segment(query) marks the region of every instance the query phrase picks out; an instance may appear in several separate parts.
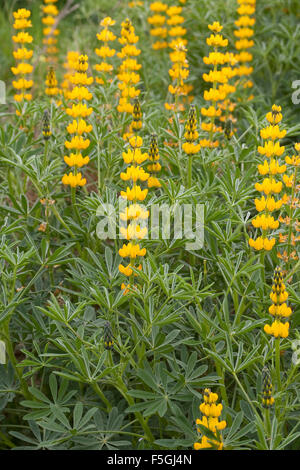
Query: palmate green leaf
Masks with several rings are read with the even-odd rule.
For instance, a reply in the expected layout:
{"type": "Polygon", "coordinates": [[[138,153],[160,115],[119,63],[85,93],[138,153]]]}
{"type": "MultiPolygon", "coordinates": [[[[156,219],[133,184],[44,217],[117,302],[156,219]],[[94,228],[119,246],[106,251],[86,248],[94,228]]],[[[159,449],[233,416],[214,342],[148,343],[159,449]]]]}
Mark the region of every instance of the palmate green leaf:
{"type": "Polygon", "coordinates": [[[160,397],[153,400],[142,402],[144,403],[139,403],[128,407],[126,411],[129,413],[134,412],[141,411],[145,417],[155,415],[157,412],[160,417],[163,417],[167,411],[168,406],[168,402],[167,401],[164,397],[160,397]]]}

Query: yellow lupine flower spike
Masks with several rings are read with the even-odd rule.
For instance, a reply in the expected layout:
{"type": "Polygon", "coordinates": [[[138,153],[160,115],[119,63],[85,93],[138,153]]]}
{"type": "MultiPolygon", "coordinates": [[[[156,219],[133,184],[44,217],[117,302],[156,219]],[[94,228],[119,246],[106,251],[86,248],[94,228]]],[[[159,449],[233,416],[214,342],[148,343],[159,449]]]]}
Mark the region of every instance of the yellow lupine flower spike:
{"type": "Polygon", "coordinates": [[[274,274],[274,278],[271,292],[270,297],[273,303],[269,308],[269,312],[274,318],[274,322],[270,325],[264,325],[264,331],[268,334],[273,336],[276,338],[287,338],[289,331],[289,324],[286,320],[291,316],[292,312],[291,308],[287,306],[288,293],[285,289],[285,286],[283,282],[283,276],[282,271],[280,267],[276,267],[274,274]]]}
{"type": "MultiPolygon", "coordinates": [[[[32,99],[32,95],[29,90],[33,85],[33,81],[28,76],[33,72],[33,66],[25,61],[31,59],[33,54],[32,50],[28,49],[25,45],[32,44],[33,38],[25,29],[33,27],[30,19],[31,14],[30,10],[23,8],[13,12],[14,20],[15,20],[13,26],[17,33],[18,34],[12,36],[13,42],[17,45],[17,49],[12,53],[16,61],[16,66],[11,68],[12,72],[16,77],[17,79],[12,81],[12,85],[18,91],[14,96],[14,98],[17,103],[23,103],[32,99]]],[[[16,110],[17,115],[21,114],[20,110],[16,110]]]]}
{"type": "Polygon", "coordinates": [[[82,155],[81,151],[86,150],[90,144],[90,140],[84,136],[92,131],[92,126],[83,119],[87,117],[92,113],[92,108],[88,108],[84,101],[90,100],[92,96],[85,84],[92,83],[93,78],[87,76],[88,64],[88,57],[85,55],[79,55],[75,54],[74,59],[74,74],[69,77],[70,82],[77,85],[67,95],[69,99],[74,100],[71,108],[67,108],[66,113],[74,118],[72,122],[67,127],[67,131],[71,136],[70,140],[65,140],[65,147],[70,150],[75,150],[68,156],[64,156],[64,162],[74,170],[68,174],[70,175],[65,174],[62,179],[63,184],[69,185],[73,188],[80,186],[86,185],[86,179],[81,177],[81,173],[77,173],[77,169],[89,163],[89,157],[82,155]]]}
{"type": "MultiPolygon", "coordinates": [[[[220,450],[224,449],[223,448],[223,444],[220,432],[221,431],[226,428],[227,424],[225,420],[219,421],[222,411],[223,407],[221,403],[217,404],[218,398],[218,394],[212,393],[210,389],[205,389],[203,395],[203,403],[200,404],[199,408],[202,414],[202,419],[197,419],[195,424],[199,424],[205,427],[211,431],[215,434],[215,439],[209,439],[203,434],[201,438],[201,442],[194,443],[194,449],[197,450],[213,448],[220,450]]],[[[198,428],[198,432],[201,433],[201,432],[198,428]]]]}
{"type": "Polygon", "coordinates": [[[258,165],[258,171],[260,175],[266,176],[262,182],[255,183],[255,189],[263,194],[260,199],[255,199],[255,206],[260,215],[255,217],[252,221],[252,225],[262,231],[262,235],[257,237],[255,241],[252,237],[249,240],[249,245],[258,251],[263,250],[270,251],[275,244],[275,238],[268,238],[268,231],[275,230],[279,227],[279,221],[270,215],[273,211],[280,209],[283,203],[282,199],[275,200],[274,195],[279,194],[282,190],[283,185],[282,181],[277,181],[276,175],[283,174],[286,170],[286,165],[280,165],[280,162],[275,158],[280,156],[285,152],[285,147],[280,145],[279,140],[286,136],[286,131],[280,129],[278,123],[282,120],[282,115],[279,119],[275,118],[281,113],[281,107],[273,104],[271,113],[266,114],[267,122],[272,123],[260,131],[260,135],[265,142],[263,146],[258,146],[258,152],[269,159],[258,165]]]}

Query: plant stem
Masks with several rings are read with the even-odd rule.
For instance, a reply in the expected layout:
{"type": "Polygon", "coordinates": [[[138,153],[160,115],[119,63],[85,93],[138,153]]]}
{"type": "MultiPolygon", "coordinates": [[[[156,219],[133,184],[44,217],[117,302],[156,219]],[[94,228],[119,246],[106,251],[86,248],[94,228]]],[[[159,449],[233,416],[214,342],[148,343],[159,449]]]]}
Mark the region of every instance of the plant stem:
{"type": "MultiPolygon", "coordinates": [[[[136,418],[140,423],[145,433],[146,438],[149,442],[153,442],[154,441],[154,437],[147,423],[144,418],[140,412],[134,412],[134,414],[136,418]]],[[[123,381],[119,380],[117,384],[117,387],[120,392],[124,397],[130,406],[133,406],[135,403],[133,398],[129,395],[128,394],[128,390],[126,386],[123,382],[123,381]]]]}
{"type": "Polygon", "coordinates": [[[276,338],[275,341],[275,364],[276,368],[277,386],[277,390],[280,394],[281,389],[281,385],[280,366],[280,338],[276,338]]]}
{"type": "Polygon", "coordinates": [[[189,155],[188,158],[188,172],[187,187],[190,188],[192,184],[192,155],[189,155]]]}
{"type": "Polygon", "coordinates": [[[100,398],[105,405],[106,405],[108,413],[109,412],[110,412],[112,408],[112,406],[105,396],[103,392],[101,390],[98,384],[97,383],[93,383],[95,384],[92,384],[92,387],[95,392],[100,398]]]}

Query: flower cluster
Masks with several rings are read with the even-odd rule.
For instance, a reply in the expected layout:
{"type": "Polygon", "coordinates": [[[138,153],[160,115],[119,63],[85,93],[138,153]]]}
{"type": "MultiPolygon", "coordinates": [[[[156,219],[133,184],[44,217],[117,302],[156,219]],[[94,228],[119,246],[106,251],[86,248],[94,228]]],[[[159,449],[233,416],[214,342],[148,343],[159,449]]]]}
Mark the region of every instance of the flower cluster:
{"type": "Polygon", "coordinates": [[[182,97],[186,97],[188,93],[189,89],[184,82],[188,78],[189,74],[189,65],[186,56],[187,51],[183,42],[175,42],[172,46],[173,50],[170,54],[170,58],[173,66],[169,70],[169,74],[172,80],[172,84],[169,85],[168,90],[171,95],[175,97],[174,102],[170,103],[165,103],[165,108],[168,110],[173,110],[174,112],[183,111],[184,109],[184,104],[178,100],[182,97]]]}
{"type": "Polygon", "coordinates": [[[53,66],[50,66],[47,75],[46,79],[45,84],[46,85],[45,92],[48,96],[53,97],[57,96],[59,92],[58,84],[58,80],[57,82],[55,71],[53,66]]]}
{"type": "Polygon", "coordinates": [[[265,365],[262,371],[262,406],[267,409],[271,407],[274,403],[274,399],[272,395],[272,385],[271,376],[269,370],[265,365]]]}
{"type": "Polygon", "coordinates": [[[61,85],[64,95],[66,99],[69,99],[69,94],[73,87],[73,86],[70,80],[76,69],[76,66],[78,62],[79,57],[79,53],[75,51],[69,51],[67,54],[66,62],[64,63],[64,67],[66,71],[64,75],[64,79],[61,85]]]}
{"type": "Polygon", "coordinates": [[[119,81],[118,86],[121,92],[121,96],[117,108],[120,113],[127,113],[132,114],[133,110],[133,106],[131,103],[131,99],[138,97],[141,91],[136,89],[136,85],[140,80],[140,76],[138,72],[141,67],[136,58],[141,52],[135,45],[140,38],[135,34],[135,30],[130,20],[126,19],[122,24],[121,35],[119,41],[123,47],[117,55],[122,59],[122,63],[119,68],[118,79],[119,81]]]}
{"type": "Polygon", "coordinates": [[[69,94],[69,99],[73,101],[72,107],[66,109],[67,114],[73,118],[73,121],[68,125],[67,129],[68,133],[72,136],[70,142],[68,139],[65,143],[66,148],[71,151],[70,156],[64,156],[64,162],[74,170],[68,174],[65,174],[62,179],[63,184],[69,185],[73,188],[86,185],[86,179],[82,178],[82,174],[76,170],[89,163],[89,156],[82,156],[82,151],[86,150],[90,144],[90,140],[84,137],[84,136],[92,131],[92,125],[88,124],[85,119],[93,113],[92,108],[88,108],[87,102],[91,100],[92,96],[87,87],[93,83],[93,78],[87,76],[88,64],[88,57],[85,55],[80,55],[75,68],[75,73],[69,78],[74,87],[69,94]]]}
{"type": "Polygon", "coordinates": [[[199,152],[202,145],[195,143],[199,136],[197,129],[197,119],[195,105],[190,105],[189,115],[187,121],[185,125],[185,133],[184,135],[186,142],[183,143],[182,147],[184,151],[187,155],[193,155],[199,152]]]}
{"type": "Polygon", "coordinates": [[[46,49],[46,59],[49,63],[53,63],[57,61],[57,55],[58,51],[57,46],[59,31],[55,26],[56,21],[59,11],[55,3],[57,3],[57,0],[44,0],[44,4],[42,7],[43,15],[42,22],[44,26],[43,31],[44,38],[43,39],[43,43],[46,49]]]}
{"type": "Polygon", "coordinates": [[[273,303],[269,308],[269,312],[275,319],[271,326],[267,324],[264,327],[264,331],[268,334],[273,336],[276,338],[287,338],[289,331],[289,322],[285,321],[291,316],[292,312],[291,308],[287,304],[288,294],[286,290],[283,282],[283,278],[282,271],[280,267],[276,267],[274,274],[272,289],[270,294],[270,298],[273,303]]]}
{"type": "Polygon", "coordinates": [[[165,3],[159,1],[155,1],[150,4],[150,10],[152,14],[148,18],[148,22],[151,27],[150,31],[150,35],[157,39],[152,45],[152,49],[157,50],[164,49],[168,47],[168,43],[166,39],[168,34],[168,31],[166,25],[166,16],[165,14],[168,7],[165,3]]]}
{"type": "Polygon", "coordinates": [[[167,24],[169,27],[168,34],[171,39],[169,45],[173,50],[179,42],[180,43],[186,46],[187,45],[187,41],[184,37],[187,31],[182,25],[185,20],[182,14],[182,6],[170,6],[166,12],[169,18],[167,20],[167,24]]]}
{"type": "Polygon", "coordinates": [[[207,27],[213,32],[206,41],[209,46],[213,47],[213,51],[207,56],[203,58],[204,63],[214,67],[209,73],[203,73],[203,78],[205,82],[211,83],[211,88],[204,91],[204,100],[209,103],[208,107],[204,107],[200,110],[202,115],[209,120],[206,122],[202,122],[201,126],[203,131],[208,132],[208,138],[202,139],[200,142],[201,147],[206,147],[213,148],[218,147],[219,141],[213,137],[216,132],[222,132],[222,127],[215,125],[216,119],[220,119],[222,114],[221,103],[224,103],[228,95],[235,91],[235,87],[229,84],[229,79],[233,77],[235,73],[230,64],[234,64],[234,58],[232,54],[219,52],[219,48],[227,47],[229,41],[220,34],[223,28],[217,21],[207,27]]]}
{"type": "Polygon", "coordinates": [[[124,162],[127,166],[126,171],[120,174],[120,178],[124,181],[129,182],[129,186],[127,186],[126,191],[121,191],[121,197],[131,203],[120,214],[120,219],[126,223],[126,227],[120,227],[120,233],[127,241],[119,251],[119,255],[123,258],[129,258],[129,262],[127,265],[119,264],[119,271],[124,275],[130,279],[128,284],[122,283],[121,288],[124,289],[124,295],[134,286],[133,278],[137,275],[132,269],[142,270],[141,264],[136,265],[136,258],[140,257],[144,257],[146,253],[146,249],[141,247],[137,240],[142,240],[147,234],[147,228],[141,225],[142,221],[148,220],[149,212],[139,203],[144,201],[148,193],[148,189],[142,189],[138,182],[146,182],[149,177],[149,173],[145,172],[141,165],[148,159],[148,154],[142,152],[141,148],[143,143],[142,137],[134,136],[129,139],[129,147],[127,151],[122,153],[124,162]]]}
{"type": "Polygon", "coordinates": [[[49,140],[52,134],[50,124],[50,118],[48,110],[45,110],[42,121],[42,133],[45,141],[49,140]]]}
{"type": "Polygon", "coordinates": [[[158,179],[155,175],[161,170],[161,166],[159,162],[160,157],[159,154],[157,135],[156,134],[152,134],[151,136],[149,152],[149,159],[151,162],[147,167],[147,172],[148,170],[150,176],[149,177],[147,181],[148,185],[148,189],[149,188],[161,187],[161,184],[158,179]]]}
{"type": "Polygon", "coordinates": [[[286,166],[280,164],[276,157],[280,157],[284,153],[285,147],[280,145],[280,139],[284,138],[286,134],[286,130],[280,130],[279,124],[282,120],[281,107],[273,105],[271,112],[267,113],[266,117],[269,124],[266,128],[262,129],[260,134],[264,142],[264,146],[258,146],[258,152],[266,158],[263,163],[258,165],[258,172],[265,177],[262,183],[256,182],[255,189],[263,194],[260,199],[255,199],[256,210],[261,213],[252,220],[252,225],[262,231],[262,235],[255,239],[249,238],[249,245],[257,250],[271,250],[275,244],[275,237],[268,238],[268,231],[275,230],[279,227],[279,221],[274,219],[272,212],[279,210],[283,203],[282,199],[275,200],[274,195],[279,194],[282,189],[282,182],[276,180],[276,175],[286,172],[286,166]]]}
{"type": "MultiPolygon", "coordinates": [[[[204,402],[200,404],[199,408],[203,416],[201,420],[199,419],[196,420],[196,424],[201,425],[208,429],[215,434],[215,439],[211,439],[203,435],[200,442],[194,443],[194,449],[196,450],[212,448],[219,450],[223,450],[223,444],[222,439],[220,433],[221,430],[225,429],[227,424],[225,420],[219,421],[223,407],[221,403],[217,404],[218,398],[218,394],[214,393],[209,389],[205,389],[203,395],[204,402]]],[[[198,432],[202,432],[199,429],[198,432]]]]}
{"type": "Polygon", "coordinates": [[[296,216],[297,211],[300,207],[299,193],[300,187],[299,183],[297,180],[298,172],[298,168],[300,165],[300,143],[296,143],[294,147],[296,155],[284,157],[288,169],[293,171],[289,174],[283,174],[283,181],[290,194],[285,193],[282,198],[286,213],[287,213],[285,217],[280,216],[279,219],[280,223],[288,227],[288,234],[285,235],[281,233],[279,235],[279,242],[287,247],[282,254],[279,251],[276,255],[286,263],[288,263],[293,260],[296,261],[299,259],[297,252],[294,248],[300,240],[299,231],[300,233],[300,223],[296,216]]]}
{"type": "MultiPolygon", "coordinates": [[[[29,10],[23,8],[13,12],[14,20],[13,26],[17,33],[12,37],[13,41],[17,46],[13,52],[13,55],[16,61],[16,66],[11,68],[12,72],[17,78],[12,82],[13,86],[17,91],[14,97],[15,101],[19,103],[25,101],[29,101],[32,99],[32,95],[29,91],[33,85],[33,81],[27,77],[33,72],[33,66],[28,61],[32,58],[33,52],[26,47],[27,45],[32,43],[33,37],[25,30],[32,27],[32,24],[30,19],[31,13],[29,10]]],[[[16,114],[20,114],[18,110],[16,114]]]]}
{"type": "MultiPolygon", "coordinates": [[[[256,6],[256,0],[238,0],[239,6],[237,10],[239,17],[235,22],[237,29],[233,32],[237,39],[235,46],[238,52],[235,57],[239,65],[236,69],[236,73],[240,78],[243,88],[250,88],[253,86],[253,82],[249,78],[253,71],[253,67],[248,64],[252,62],[253,56],[248,50],[254,46],[254,42],[252,38],[254,34],[253,28],[255,24],[255,18],[253,18],[256,6]]],[[[251,95],[249,99],[254,98],[251,95]]]]}
{"type": "Polygon", "coordinates": [[[116,50],[109,47],[109,43],[115,40],[116,36],[113,32],[108,29],[116,23],[110,17],[106,17],[100,22],[100,26],[103,28],[101,32],[97,34],[97,39],[104,44],[100,48],[96,48],[95,52],[102,60],[100,64],[95,64],[95,70],[101,73],[103,75],[96,78],[96,82],[102,85],[105,83],[104,78],[107,73],[111,73],[113,70],[113,65],[106,61],[115,55],[116,50]]]}

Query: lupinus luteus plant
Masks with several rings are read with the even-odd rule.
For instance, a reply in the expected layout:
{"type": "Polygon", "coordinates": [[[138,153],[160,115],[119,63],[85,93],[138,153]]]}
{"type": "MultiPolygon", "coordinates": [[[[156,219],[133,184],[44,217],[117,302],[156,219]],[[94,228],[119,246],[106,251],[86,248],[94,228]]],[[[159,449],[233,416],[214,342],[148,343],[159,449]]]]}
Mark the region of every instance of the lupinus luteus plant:
{"type": "Polygon", "coordinates": [[[188,41],[184,37],[188,31],[182,26],[185,20],[182,14],[182,7],[174,5],[168,8],[166,12],[169,18],[167,20],[167,24],[169,27],[168,33],[169,39],[169,46],[173,49],[175,48],[176,44],[181,43],[186,46],[188,41]]]}
{"type": "Polygon", "coordinates": [[[278,229],[279,225],[279,221],[275,219],[271,214],[281,208],[283,202],[280,198],[276,200],[274,196],[278,195],[282,190],[283,182],[276,180],[276,175],[282,175],[286,170],[286,165],[280,165],[278,158],[285,152],[285,147],[280,145],[280,139],[284,138],[286,134],[286,130],[280,130],[279,125],[282,119],[281,107],[273,104],[272,111],[265,116],[270,125],[261,130],[260,134],[264,141],[264,146],[259,146],[258,151],[265,159],[263,163],[258,165],[259,174],[265,177],[262,183],[258,182],[255,185],[255,189],[263,194],[260,199],[255,199],[256,210],[260,213],[252,221],[253,226],[261,230],[262,234],[254,240],[253,238],[248,239],[250,246],[259,251],[262,250],[271,251],[276,242],[275,237],[270,236],[269,232],[278,229]]]}
{"type": "MultiPolygon", "coordinates": [[[[201,441],[194,443],[194,449],[197,450],[206,449],[210,449],[223,450],[223,443],[220,431],[226,428],[227,424],[225,420],[218,421],[222,412],[223,406],[221,403],[217,403],[218,399],[218,394],[214,393],[209,389],[205,389],[203,395],[203,403],[200,404],[199,409],[202,414],[202,419],[197,419],[196,422],[197,425],[202,425],[210,431],[215,434],[215,439],[211,439],[204,435],[202,436],[201,441]]],[[[198,432],[202,432],[199,428],[198,432]]]]}
{"type": "MultiPolygon", "coordinates": [[[[235,46],[238,52],[235,57],[239,65],[236,67],[236,75],[240,77],[240,83],[243,88],[253,88],[253,83],[249,76],[253,73],[253,68],[250,64],[254,56],[249,51],[254,45],[254,39],[253,41],[255,20],[253,16],[255,14],[256,0],[237,0],[239,5],[237,11],[240,17],[234,22],[237,28],[234,32],[236,39],[235,46]]],[[[248,99],[249,100],[253,98],[252,94],[248,99]]]]}
{"type": "Polygon", "coordinates": [[[283,181],[286,187],[288,193],[284,193],[283,200],[285,212],[285,216],[280,216],[279,220],[283,227],[287,227],[284,233],[279,233],[279,243],[284,246],[283,252],[278,252],[277,255],[286,265],[288,270],[291,266],[291,263],[296,261],[299,259],[296,248],[297,243],[300,241],[300,226],[299,221],[296,216],[296,211],[300,208],[299,193],[300,188],[298,180],[297,182],[298,172],[298,168],[300,164],[300,143],[296,143],[294,147],[297,155],[287,156],[284,158],[287,166],[287,173],[283,175],[283,181]]]}
{"type": "Polygon", "coordinates": [[[273,406],[274,402],[274,398],[272,395],[272,387],[273,389],[271,377],[269,370],[266,366],[264,366],[262,372],[262,404],[263,408],[268,409],[273,406]]]}
{"type": "Polygon", "coordinates": [[[139,136],[135,135],[129,139],[129,147],[127,151],[122,153],[124,162],[127,166],[126,171],[120,174],[120,178],[124,181],[129,182],[129,186],[127,186],[126,191],[121,191],[121,197],[129,202],[124,211],[120,213],[120,219],[126,223],[126,227],[120,227],[120,233],[127,241],[119,251],[119,255],[123,258],[129,258],[129,262],[126,266],[119,264],[119,271],[129,279],[129,283],[122,283],[121,287],[126,295],[130,289],[135,289],[134,278],[137,274],[132,269],[142,270],[142,265],[136,263],[137,258],[144,257],[146,253],[146,249],[141,247],[137,240],[141,240],[147,236],[147,227],[141,227],[141,222],[148,219],[149,213],[140,203],[144,201],[148,193],[148,189],[142,189],[140,183],[146,182],[149,177],[149,173],[145,172],[141,165],[148,159],[148,154],[142,152],[141,148],[144,140],[139,136]]]}
{"type": "Polygon", "coordinates": [[[91,115],[94,110],[86,104],[93,98],[87,87],[93,83],[93,77],[88,77],[87,73],[88,67],[88,57],[85,55],[80,55],[75,68],[76,72],[69,78],[74,88],[69,94],[69,99],[73,101],[72,107],[66,109],[66,113],[74,119],[67,128],[68,133],[72,136],[70,142],[68,139],[65,143],[66,148],[71,151],[70,156],[65,156],[64,160],[67,165],[72,168],[72,172],[63,176],[62,180],[63,184],[71,186],[72,189],[86,184],[86,178],[83,178],[81,173],[77,169],[89,163],[89,156],[83,156],[82,152],[88,148],[90,144],[90,139],[83,137],[92,131],[92,125],[88,124],[85,119],[91,115]]]}
{"type": "Polygon", "coordinates": [[[292,312],[291,308],[287,304],[288,294],[285,288],[285,284],[283,282],[283,276],[282,271],[280,267],[276,267],[274,274],[272,289],[270,294],[270,298],[273,302],[269,309],[269,313],[273,316],[274,320],[271,326],[267,324],[264,326],[264,330],[268,335],[272,335],[276,338],[286,338],[289,333],[289,323],[287,320],[291,316],[292,312]]]}
{"type": "Polygon", "coordinates": [[[59,93],[58,82],[56,76],[55,71],[53,66],[50,66],[47,75],[45,83],[46,87],[45,88],[45,93],[51,98],[52,98],[56,97],[59,93]]]}
{"type": "Polygon", "coordinates": [[[43,39],[43,43],[45,46],[45,51],[46,61],[52,64],[57,62],[57,58],[58,50],[57,46],[58,40],[59,30],[54,27],[59,11],[56,5],[57,0],[44,0],[44,4],[42,8],[43,13],[42,22],[44,26],[43,31],[44,38],[43,39]]]}
{"type": "Polygon", "coordinates": [[[213,148],[218,147],[219,141],[213,137],[216,132],[222,132],[222,128],[215,124],[216,119],[221,117],[222,111],[217,103],[224,102],[229,91],[228,86],[229,67],[223,67],[219,68],[218,66],[222,66],[232,59],[228,53],[226,54],[219,52],[219,48],[227,47],[229,41],[220,34],[223,28],[218,22],[208,25],[208,27],[212,33],[209,38],[206,39],[206,43],[214,49],[208,56],[203,58],[204,64],[213,66],[213,70],[208,73],[203,73],[203,78],[205,82],[211,83],[211,88],[204,91],[204,100],[208,102],[209,106],[201,109],[201,115],[209,119],[208,122],[202,122],[201,126],[203,131],[209,132],[208,138],[201,139],[200,142],[201,147],[206,147],[213,148]]]}
{"type": "Polygon", "coordinates": [[[76,68],[78,61],[79,56],[79,52],[75,51],[69,51],[67,54],[66,61],[63,65],[66,71],[64,75],[64,79],[62,83],[61,82],[61,87],[63,91],[64,96],[68,101],[69,97],[69,93],[72,91],[73,85],[70,80],[76,69],[76,68]]]}
{"type": "Polygon", "coordinates": [[[168,89],[169,93],[175,98],[172,103],[165,102],[165,107],[167,110],[171,110],[175,112],[182,111],[184,110],[184,104],[182,98],[187,97],[188,89],[185,83],[189,75],[189,65],[186,56],[187,50],[183,42],[174,42],[172,46],[173,50],[170,54],[170,58],[173,66],[169,70],[169,74],[172,80],[172,84],[169,85],[168,89]]]}
{"type": "Polygon", "coordinates": [[[197,120],[196,110],[194,105],[190,105],[189,115],[185,125],[185,133],[184,135],[185,141],[182,145],[183,151],[187,154],[188,158],[188,173],[187,184],[189,188],[191,186],[192,176],[192,157],[200,151],[201,147],[200,143],[196,143],[199,136],[199,134],[197,129],[198,125],[197,120]]]}
{"type": "Polygon", "coordinates": [[[108,45],[115,40],[116,36],[109,28],[115,24],[115,21],[110,18],[111,17],[107,17],[100,21],[100,26],[103,28],[101,32],[97,34],[97,38],[102,44],[100,48],[96,48],[95,51],[96,55],[101,58],[101,63],[95,65],[95,70],[101,74],[101,76],[96,78],[96,82],[102,85],[107,82],[107,77],[111,74],[113,70],[113,65],[107,61],[114,56],[116,51],[108,45]]]}
{"type": "Polygon", "coordinates": [[[147,181],[148,187],[149,188],[156,188],[161,187],[161,184],[156,176],[161,169],[161,166],[159,162],[160,159],[159,152],[157,134],[152,134],[151,136],[149,152],[149,159],[151,163],[147,165],[147,170],[149,173],[149,177],[147,181]]]}
{"type": "Polygon", "coordinates": [[[226,121],[230,119],[234,120],[230,114],[234,108],[227,96],[235,91],[235,86],[230,84],[229,80],[235,76],[235,71],[232,67],[236,62],[233,54],[220,52],[219,48],[227,47],[229,41],[220,34],[223,28],[217,21],[207,27],[213,32],[206,41],[209,46],[213,47],[213,51],[207,56],[202,59],[206,65],[214,66],[212,71],[203,74],[204,81],[211,84],[211,88],[204,91],[204,100],[208,102],[208,107],[201,108],[201,113],[204,118],[208,118],[208,121],[203,121],[201,125],[202,130],[208,133],[208,137],[200,140],[201,147],[215,148],[219,146],[219,141],[214,134],[223,132],[223,128],[216,124],[216,120],[223,121],[226,129],[226,121]],[[221,115],[224,110],[224,116],[221,115]]]}
{"type": "MultiPolygon", "coordinates": [[[[2,0],[0,15],[2,39],[0,94],[0,276],[0,450],[39,449],[55,450],[158,449],[194,450],[193,459],[201,461],[200,450],[296,450],[300,448],[299,415],[299,270],[299,169],[300,143],[300,108],[290,102],[300,96],[299,90],[291,91],[291,83],[299,71],[300,33],[295,27],[298,0],[291,0],[283,12],[278,1],[260,2],[255,35],[248,30],[254,30],[254,2],[181,0],[119,2],[100,1],[100,18],[91,0],[38,1],[2,0]],[[15,30],[2,13],[10,10],[12,4],[35,5],[31,14],[25,8],[15,13],[15,30]],[[19,34],[10,59],[5,37],[19,34]],[[52,29],[53,18],[61,32],[46,39],[42,28],[52,29]],[[198,80],[197,96],[190,102],[187,85],[198,80]],[[245,100],[252,90],[260,90],[259,102],[245,100]],[[262,126],[260,110],[271,110],[262,126]],[[42,24],[41,18],[53,13],[49,24],[42,24]],[[281,105],[289,121],[282,126],[281,105]],[[81,50],[92,52],[94,59],[81,56],[81,50]],[[30,71],[38,64],[33,87],[30,71]],[[238,115],[236,137],[229,142],[238,115]],[[238,4],[239,19],[231,17],[238,4]],[[20,80],[16,91],[9,83],[20,80]],[[34,102],[25,102],[33,90],[34,102]],[[62,98],[62,106],[57,106],[57,95],[62,98]],[[17,118],[13,109],[24,113],[17,118]],[[56,95],[57,87],[65,92],[56,95]]],[[[173,464],[188,463],[181,456],[173,464]]]]}
{"type": "MultiPolygon", "coordinates": [[[[33,70],[33,66],[28,62],[32,57],[34,51],[26,47],[33,42],[33,37],[26,30],[32,27],[32,23],[30,19],[31,13],[28,9],[23,8],[13,13],[14,18],[14,22],[13,26],[16,31],[12,38],[16,47],[14,48],[13,55],[16,61],[16,66],[11,69],[16,78],[12,83],[16,91],[14,98],[17,103],[23,103],[32,99],[32,95],[29,90],[33,87],[33,80],[29,78],[33,70]]],[[[16,114],[20,115],[21,113],[18,109],[16,114]]]]}
{"type": "Polygon", "coordinates": [[[167,38],[168,32],[166,24],[166,10],[168,9],[168,5],[164,3],[159,1],[155,1],[150,4],[151,17],[150,15],[147,21],[151,27],[150,30],[150,35],[156,39],[152,44],[152,48],[155,50],[159,50],[167,48],[168,46],[167,38]]]}
{"type": "Polygon", "coordinates": [[[135,30],[130,20],[126,19],[122,24],[121,35],[119,41],[122,46],[121,52],[117,53],[118,57],[122,59],[122,63],[119,68],[118,79],[119,81],[118,86],[121,92],[121,96],[117,108],[120,113],[127,113],[132,114],[133,110],[133,106],[131,100],[139,96],[140,92],[136,87],[140,80],[140,76],[138,72],[142,66],[138,63],[136,57],[142,52],[134,45],[138,42],[139,38],[135,33],[135,30]]]}

